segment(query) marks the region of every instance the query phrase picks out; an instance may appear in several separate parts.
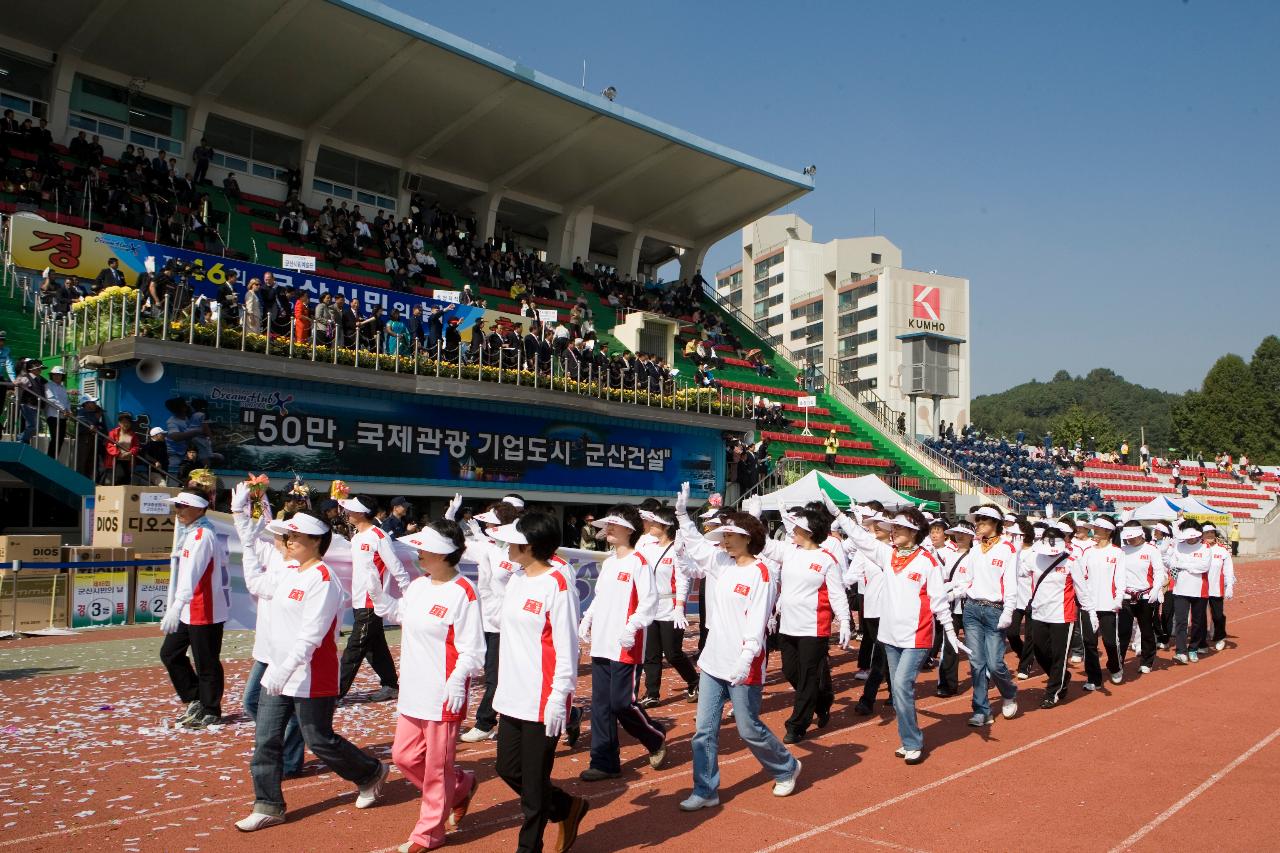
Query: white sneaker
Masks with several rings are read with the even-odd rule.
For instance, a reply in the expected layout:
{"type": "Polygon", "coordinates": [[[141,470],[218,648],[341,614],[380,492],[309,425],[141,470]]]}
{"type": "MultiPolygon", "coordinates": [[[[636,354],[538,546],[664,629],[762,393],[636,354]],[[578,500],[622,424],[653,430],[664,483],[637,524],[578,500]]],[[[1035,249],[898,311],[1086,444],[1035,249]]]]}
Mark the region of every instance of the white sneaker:
{"type": "Polygon", "coordinates": [[[1225,649],[1225,641],[1221,639],[1215,642],[1214,649],[1218,651],[1221,651],[1225,649]]]}
{"type": "Polygon", "coordinates": [[[1145,665],[1141,665],[1139,669],[1141,674],[1149,674],[1152,670],[1150,666],[1145,665]]]}
{"type": "Polygon", "coordinates": [[[791,795],[795,790],[798,778],[802,769],[802,763],[797,759],[796,764],[796,768],[790,778],[784,781],[775,782],[772,792],[775,797],[785,797],[791,795]]]}
{"type": "Polygon", "coordinates": [[[707,808],[717,807],[721,804],[717,795],[709,798],[704,798],[697,795],[691,795],[679,804],[680,811],[691,812],[707,808]]]}
{"type": "Polygon", "coordinates": [[[858,670],[854,676],[855,680],[863,681],[867,680],[869,674],[867,670],[858,670]]]}
{"type": "Polygon", "coordinates": [[[1188,654],[1178,653],[1174,655],[1174,661],[1180,664],[1188,664],[1189,662],[1188,654]]]}
{"type": "Polygon", "coordinates": [[[1094,684],[1090,682],[1083,683],[1083,689],[1087,692],[1093,692],[1098,689],[1098,685],[1094,684]]]}
{"type": "Polygon", "coordinates": [[[1015,676],[1017,680],[1029,680],[1029,674],[1025,672],[1018,671],[1015,676]]]}
{"type": "Polygon", "coordinates": [[[907,751],[905,747],[900,747],[894,752],[895,756],[901,758],[905,758],[907,751]]]}
{"type": "Polygon", "coordinates": [[[396,850],[400,853],[409,853],[415,843],[412,841],[406,841],[397,847],[396,850]]]}
{"type": "Polygon", "coordinates": [[[244,832],[251,832],[281,824],[285,822],[285,815],[276,815],[263,813],[255,811],[245,818],[238,821],[234,824],[238,830],[244,832]]]}
{"type": "Polygon", "coordinates": [[[1006,719],[1011,719],[1016,716],[1018,709],[1018,703],[1016,698],[1010,700],[1004,701],[1002,707],[1002,716],[1006,719]]]}
{"type": "Polygon", "coordinates": [[[1113,684],[1121,684],[1123,680],[1123,671],[1119,671],[1110,675],[1110,679],[1113,684]]]}
{"type": "Polygon", "coordinates": [[[1070,658],[1070,662],[1073,664],[1078,664],[1082,662],[1083,658],[1078,655],[1072,655],[1070,658]]]}
{"type": "Polygon", "coordinates": [[[922,750],[907,750],[903,757],[906,764],[911,765],[919,764],[923,761],[922,750]]]}
{"type": "Polygon", "coordinates": [[[373,781],[366,785],[358,787],[359,792],[354,805],[359,809],[365,809],[374,805],[380,797],[383,786],[390,772],[390,765],[380,762],[378,774],[373,781]]]}
{"type": "Polygon", "coordinates": [[[496,729],[488,731],[481,730],[477,727],[473,727],[460,737],[461,741],[467,743],[477,743],[496,738],[496,729]]]}
{"type": "Polygon", "coordinates": [[[1165,650],[1167,648],[1167,644],[1163,642],[1157,642],[1157,648],[1161,650],[1165,650]]]}

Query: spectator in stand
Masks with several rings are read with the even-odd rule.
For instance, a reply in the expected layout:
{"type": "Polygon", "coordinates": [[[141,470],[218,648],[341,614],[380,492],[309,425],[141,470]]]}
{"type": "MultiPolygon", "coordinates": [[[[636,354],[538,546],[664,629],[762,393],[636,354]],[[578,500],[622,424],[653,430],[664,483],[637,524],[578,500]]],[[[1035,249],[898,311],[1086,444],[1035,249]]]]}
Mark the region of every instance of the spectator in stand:
{"type": "Polygon", "coordinates": [[[167,444],[165,438],[165,430],[160,427],[152,427],[135,460],[134,472],[136,485],[166,485],[169,464],[167,444]]]}
{"type": "Polygon", "coordinates": [[[313,324],[309,296],[304,292],[299,292],[290,287],[289,293],[295,296],[293,306],[293,330],[295,343],[301,345],[309,344],[312,340],[313,324]]]}
{"type": "Polygon", "coordinates": [[[416,531],[417,527],[416,522],[409,521],[413,517],[412,504],[403,496],[393,498],[390,504],[390,511],[380,526],[385,533],[393,538],[397,538],[416,531]]]}
{"type": "Polygon", "coordinates": [[[825,461],[829,470],[834,471],[839,447],[839,441],[835,429],[831,429],[828,436],[824,442],[825,461]]]}
{"type": "Polygon", "coordinates": [[[206,139],[202,139],[200,145],[193,150],[194,174],[194,183],[208,183],[207,174],[214,151],[206,139]]]}
{"type": "Polygon", "coordinates": [[[15,392],[18,401],[22,430],[17,439],[18,443],[23,444],[31,442],[38,434],[38,421],[45,397],[45,387],[47,383],[42,374],[45,365],[38,360],[29,358],[24,360],[15,383],[15,392]]]}
{"type": "Polygon", "coordinates": [[[126,282],[123,272],[119,268],[119,262],[117,258],[111,256],[107,263],[107,267],[102,269],[95,280],[95,288],[98,292],[107,287],[116,286],[124,286],[126,282]]]}
{"type": "Polygon", "coordinates": [[[133,481],[133,476],[135,461],[141,449],[142,439],[134,429],[134,418],[128,411],[119,413],[116,427],[109,432],[106,445],[107,467],[105,477],[108,485],[130,485],[133,481]]]}
{"type": "Polygon", "coordinates": [[[75,419],[76,439],[76,456],[75,467],[78,472],[97,484],[100,471],[106,459],[105,440],[106,430],[103,412],[96,398],[92,396],[83,396],[75,419]]]}
{"type": "Polygon", "coordinates": [[[262,334],[264,330],[264,308],[262,284],[258,278],[251,278],[248,283],[244,299],[244,327],[247,332],[253,334],[262,334]]]}
{"type": "Polygon", "coordinates": [[[72,412],[65,383],[66,379],[65,369],[59,365],[50,370],[50,379],[45,383],[44,394],[46,402],[44,409],[46,422],[50,436],[47,453],[52,458],[57,458],[66,435],[68,419],[72,412]]]}

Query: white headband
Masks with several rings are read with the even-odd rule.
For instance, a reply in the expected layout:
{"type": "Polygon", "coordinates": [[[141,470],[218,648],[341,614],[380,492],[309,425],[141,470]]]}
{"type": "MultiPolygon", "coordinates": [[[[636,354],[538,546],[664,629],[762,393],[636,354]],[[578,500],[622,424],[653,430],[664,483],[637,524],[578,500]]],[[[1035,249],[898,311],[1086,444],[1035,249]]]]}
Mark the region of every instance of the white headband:
{"type": "Polygon", "coordinates": [[[966,515],[966,520],[972,523],[976,524],[978,520],[984,518],[993,520],[1002,523],[1005,519],[1004,513],[997,509],[989,507],[982,507],[966,515]]]}
{"type": "Polygon", "coordinates": [[[615,524],[635,531],[635,527],[626,519],[616,515],[609,515],[604,518],[591,522],[594,527],[602,529],[610,524],[615,524]]]}
{"type": "Polygon", "coordinates": [[[793,515],[784,511],[782,515],[784,522],[793,527],[798,527],[808,532],[812,532],[810,527],[805,517],[793,515]]]}
{"type": "Polygon", "coordinates": [[[345,510],[367,514],[372,514],[375,510],[367,506],[357,497],[345,499],[338,501],[339,506],[345,510]]]}
{"type": "Polygon", "coordinates": [[[512,496],[503,497],[501,502],[506,503],[519,509],[523,509],[525,506],[525,502],[520,498],[512,496]]]}
{"type": "Polygon", "coordinates": [[[1132,539],[1136,538],[1145,539],[1145,534],[1141,526],[1134,526],[1130,525],[1122,528],[1121,533],[1121,539],[1132,539]]]}
{"type": "Polygon", "coordinates": [[[746,536],[750,535],[746,530],[736,525],[730,524],[726,524],[707,532],[704,536],[708,541],[717,542],[722,541],[724,534],[734,533],[746,536]]]}
{"type": "Polygon", "coordinates": [[[1104,530],[1113,531],[1117,528],[1114,523],[1107,519],[1102,517],[1097,517],[1085,526],[1104,530]]]}
{"type": "Polygon", "coordinates": [[[885,528],[900,527],[913,530],[920,530],[917,525],[904,515],[899,514],[890,519],[884,519],[879,522],[880,526],[885,528]]]}
{"type": "Polygon", "coordinates": [[[516,523],[500,526],[490,531],[490,536],[497,541],[513,544],[528,544],[527,537],[516,528],[516,523]]]}
{"type": "Polygon", "coordinates": [[[646,510],[640,510],[641,520],[666,526],[667,522],[653,512],[646,510]]]}
{"type": "Polygon", "coordinates": [[[492,509],[485,512],[474,516],[474,520],[491,525],[500,525],[501,521],[492,509]]]}
{"type": "Polygon", "coordinates": [[[298,513],[287,520],[275,520],[268,523],[267,528],[270,532],[282,535],[290,533],[300,533],[313,536],[322,536],[330,530],[323,522],[308,513],[298,513]]]}
{"type": "Polygon", "coordinates": [[[398,537],[396,541],[404,543],[420,551],[444,555],[450,554],[458,550],[454,543],[434,529],[428,527],[416,533],[404,536],[398,537]]]}
{"type": "Polygon", "coordinates": [[[196,508],[206,509],[209,504],[208,500],[198,495],[188,492],[181,492],[177,495],[166,499],[170,504],[186,506],[196,508]]]}

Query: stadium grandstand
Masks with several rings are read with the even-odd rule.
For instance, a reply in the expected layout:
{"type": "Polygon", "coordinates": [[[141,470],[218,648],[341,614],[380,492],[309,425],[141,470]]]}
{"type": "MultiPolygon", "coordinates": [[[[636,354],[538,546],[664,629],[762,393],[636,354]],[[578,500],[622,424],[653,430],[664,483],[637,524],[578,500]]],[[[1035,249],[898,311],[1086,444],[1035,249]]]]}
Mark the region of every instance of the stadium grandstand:
{"type": "MultiPolygon", "coordinates": [[[[826,380],[707,286],[699,268],[712,243],[813,189],[813,178],[721,146],[549,77],[378,4],[329,0],[229,3],[197,32],[183,25],[183,9],[132,2],[74,2],[59,8],[18,0],[3,49],[4,157],[5,279],[0,315],[18,375],[23,356],[66,370],[67,418],[46,420],[22,383],[7,398],[5,469],[34,517],[55,503],[70,511],[96,482],[121,482],[105,436],[126,409],[141,430],[188,425],[191,403],[208,440],[169,440],[170,456],[199,443],[199,462],[225,475],[256,468],[318,482],[341,478],[372,492],[441,497],[459,488],[477,498],[519,487],[566,506],[599,503],[602,493],[666,494],[682,479],[732,500],[783,484],[814,468],[849,477],[873,472],[901,490],[938,500],[957,493],[1012,502],[996,488],[895,428],[899,416],[869,392],[855,397],[826,380]],[[450,413],[410,451],[395,432],[433,406],[450,413]],[[555,465],[533,465],[562,444],[561,459],[600,470],[597,477],[540,476],[555,465]],[[500,414],[509,403],[530,420],[524,437],[502,433],[500,414]],[[470,441],[441,454],[441,436],[470,424],[470,441]],[[680,278],[659,284],[655,272],[674,261],[680,278]],[[386,409],[379,423],[363,418],[373,399],[386,409]],[[146,51],[118,52],[120,40],[149,44],[146,51]],[[96,418],[79,417],[86,398],[96,418]],[[397,447],[409,467],[391,464],[397,447]]],[[[180,460],[172,459],[154,482],[177,482],[180,460]]]]}

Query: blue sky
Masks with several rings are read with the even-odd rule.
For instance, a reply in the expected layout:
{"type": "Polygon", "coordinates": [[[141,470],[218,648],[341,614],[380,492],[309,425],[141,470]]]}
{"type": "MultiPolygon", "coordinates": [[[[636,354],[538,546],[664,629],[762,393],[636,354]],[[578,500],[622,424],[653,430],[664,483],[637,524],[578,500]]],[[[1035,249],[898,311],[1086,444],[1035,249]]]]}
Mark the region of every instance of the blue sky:
{"type": "MultiPolygon", "coordinates": [[[[617,86],[619,102],[725,145],[791,168],[817,164],[817,190],[790,207],[812,223],[818,240],[871,233],[873,208],[879,231],[903,248],[905,266],[971,278],[973,391],[984,394],[1064,369],[1078,374],[1103,365],[1136,382],[1173,391],[1196,387],[1215,358],[1229,350],[1248,358],[1263,336],[1280,327],[1280,3],[1158,0],[1059,3],[983,2],[617,2],[459,3],[390,0],[400,10],[566,81],[579,84],[586,59],[588,90],[617,86]]],[[[705,266],[715,271],[731,262],[738,251],[736,234],[713,249],[705,266]]]]}

